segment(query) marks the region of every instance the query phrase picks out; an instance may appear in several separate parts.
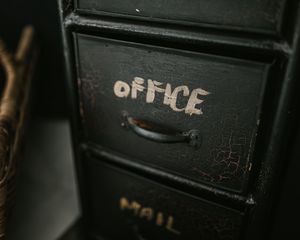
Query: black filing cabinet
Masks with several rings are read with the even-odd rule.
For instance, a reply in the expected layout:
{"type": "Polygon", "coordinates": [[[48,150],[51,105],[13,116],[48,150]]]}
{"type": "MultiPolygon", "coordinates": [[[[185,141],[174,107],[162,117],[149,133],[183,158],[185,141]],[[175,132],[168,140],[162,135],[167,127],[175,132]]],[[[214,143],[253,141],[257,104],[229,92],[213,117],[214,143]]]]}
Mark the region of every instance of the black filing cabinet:
{"type": "Polygon", "coordinates": [[[59,2],[71,114],[74,150],[86,234],[92,239],[132,239],[163,240],[170,239],[193,240],[199,239],[208,240],[268,239],[268,233],[272,223],[270,213],[278,192],[279,175],[287,162],[283,157],[289,150],[289,137],[292,131],[294,100],[296,87],[299,40],[299,2],[284,0],[207,0],[155,0],[151,1],[139,0],[64,0],[59,2]]]}

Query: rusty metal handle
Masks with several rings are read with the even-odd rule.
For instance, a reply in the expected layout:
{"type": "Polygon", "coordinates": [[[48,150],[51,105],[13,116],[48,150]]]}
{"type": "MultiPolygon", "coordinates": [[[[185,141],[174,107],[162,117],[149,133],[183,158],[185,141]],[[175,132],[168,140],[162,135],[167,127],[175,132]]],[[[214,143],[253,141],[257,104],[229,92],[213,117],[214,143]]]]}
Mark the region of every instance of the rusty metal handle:
{"type": "Polygon", "coordinates": [[[130,117],[126,115],[124,117],[124,125],[131,130],[137,135],[144,138],[155,142],[164,143],[187,143],[194,147],[200,147],[201,143],[201,136],[199,130],[191,130],[184,132],[179,132],[172,129],[160,126],[151,122],[130,117]]]}

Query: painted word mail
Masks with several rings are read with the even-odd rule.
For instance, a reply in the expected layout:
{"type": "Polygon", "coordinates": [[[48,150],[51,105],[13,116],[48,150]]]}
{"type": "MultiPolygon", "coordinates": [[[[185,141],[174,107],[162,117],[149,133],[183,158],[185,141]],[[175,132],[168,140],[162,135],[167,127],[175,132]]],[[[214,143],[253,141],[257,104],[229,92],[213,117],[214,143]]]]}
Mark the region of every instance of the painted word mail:
{"type": "Polygon", "coordinates": [[[149,79],[147,81],[147,88],[145,85],[146,80],[140,77],[135,77],[131,84],[119,80],[115,82],[114,87],[114,92],[117,97],[122,98],[126,98],[130,96],[133,99],[138,99],[138,92],[146,92],[146,103],[153,103],[157,92],[159,94],[164,94],[163,104],[167,105],[176,112],[180,112],[183,111],[187,114],[192,115],[199,115],[203,114],[202,109],[198,107],[204,100],[200,99],[199,96],[205,96],[210,94],[209,92],[204,90],[200,88],[193,89],[191,92],[187,85],[177,86],[173,90],[171,84],[167,83],[164,87],[164,83],[149,79]],[[183,108],[179,108],[177,105],[177,99],[180,92],[182,92],[182,97],[188,97],[187,105],[183,108]]]}

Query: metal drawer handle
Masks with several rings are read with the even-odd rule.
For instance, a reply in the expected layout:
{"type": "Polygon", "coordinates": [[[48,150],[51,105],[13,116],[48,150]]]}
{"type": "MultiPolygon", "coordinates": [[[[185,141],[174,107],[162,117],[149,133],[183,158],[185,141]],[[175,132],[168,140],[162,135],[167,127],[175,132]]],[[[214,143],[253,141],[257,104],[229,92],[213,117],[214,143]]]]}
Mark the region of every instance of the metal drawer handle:
{"type": "Polygon", "coordinates": [[[125,126],[131,130],[136,134],[144,138],[155,142],[164,143],[188,143],[192,146],[197,148],[200,147],[202,139],[198,130],[191,130],[184,132],[178,132],[172,129],[156,125],[156,124],[147,121],[134,118],[124,115],[125,121],[126,122],[121,125],[125,126]]]}

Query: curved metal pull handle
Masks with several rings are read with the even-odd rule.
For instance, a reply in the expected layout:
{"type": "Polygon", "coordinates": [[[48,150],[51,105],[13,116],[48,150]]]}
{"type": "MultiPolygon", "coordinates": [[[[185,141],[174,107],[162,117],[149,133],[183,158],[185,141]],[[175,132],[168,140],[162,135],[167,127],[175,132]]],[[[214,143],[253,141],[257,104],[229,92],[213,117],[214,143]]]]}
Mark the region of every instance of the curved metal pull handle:
{"type": "Polygon", "coordinates": [[[144,138],[155,142],[166,143],[188,143],[194,147],[200,147],[201,143],[201,138],[200,134],[198,130],[192,130],[185,132],[178,132],[172,129],[160,126],[150,122],[138,119],[133,118],[125,115],[125,122],[124,126],[126,126],[130,129],[136,134],[144,138]]]}

